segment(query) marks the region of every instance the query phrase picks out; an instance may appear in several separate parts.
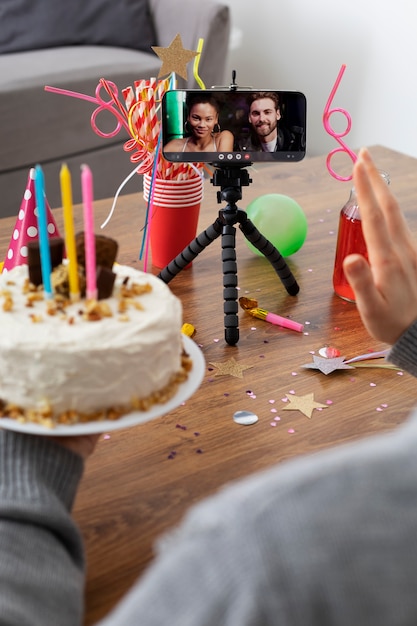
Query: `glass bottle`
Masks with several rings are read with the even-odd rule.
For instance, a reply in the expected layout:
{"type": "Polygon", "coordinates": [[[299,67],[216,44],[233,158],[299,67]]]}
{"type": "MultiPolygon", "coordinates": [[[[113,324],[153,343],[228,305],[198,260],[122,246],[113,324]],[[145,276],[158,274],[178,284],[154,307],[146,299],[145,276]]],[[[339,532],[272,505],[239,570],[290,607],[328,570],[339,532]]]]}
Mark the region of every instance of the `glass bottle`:
{"type": "MultiPolygon", "coordinates": [[[[343,269],[343,262],[346,256],[353,253],[357,253],[368,258],[366,245],[363,234],[359,207],[355,189],[353,186],[348,200],[341,210],[340,215],[333,276],[333,285],[334,291],[337,295],[346,300],[351,302],[355,301],[354,293],[348,282],[343,269]]],[[[381,172],[382,177],[388,185],[390,181],[388,174],[381,172]]]]}

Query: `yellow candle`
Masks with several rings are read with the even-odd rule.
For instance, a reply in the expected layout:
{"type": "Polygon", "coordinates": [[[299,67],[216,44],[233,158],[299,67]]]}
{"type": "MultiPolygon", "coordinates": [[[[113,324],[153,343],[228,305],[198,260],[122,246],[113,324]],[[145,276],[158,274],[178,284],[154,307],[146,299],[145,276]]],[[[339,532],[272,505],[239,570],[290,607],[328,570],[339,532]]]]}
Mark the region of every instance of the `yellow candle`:
{"type": "Polygon", "coordinates": [[[74,231],[72,193],[71,182],[71,174],[66,164],[62,164],[60,173],[61,195],[62,199],[65,235],[65,243],[67,259],[69,264],[69,287],[71,300],[75,301],[79,299],[79,285],[77,265],[77,257],[74,231]]]}

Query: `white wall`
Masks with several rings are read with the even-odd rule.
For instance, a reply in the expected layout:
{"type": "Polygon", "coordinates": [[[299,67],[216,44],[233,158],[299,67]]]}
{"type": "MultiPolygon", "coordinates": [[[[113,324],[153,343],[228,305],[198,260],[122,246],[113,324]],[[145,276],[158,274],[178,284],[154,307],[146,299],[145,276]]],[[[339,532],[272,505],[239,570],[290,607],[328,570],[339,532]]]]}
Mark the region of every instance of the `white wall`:
{"type": "MultiPolygon", "coordinates": [[[[354,150],[363,145],[381,144],[417,157],[417,3],[413,0],[265,0],[258,3],[245,0],[223,0],[231,9],[233,29],[227,76],[231,83],[232,69],[237,71],[237,85],[282,90],[298,90],[306,94],[308,111],[307,142],[309,155],[326,153],[337,145],[323,129],[322,113],[331,89],[343,63],[347,66],[333,104],[348,110],[352,118],[352,129],[344,140],[354,150]]],[[[340,115],[334,114],[331,123],[340,130],[344,128],[340,115]]]]}

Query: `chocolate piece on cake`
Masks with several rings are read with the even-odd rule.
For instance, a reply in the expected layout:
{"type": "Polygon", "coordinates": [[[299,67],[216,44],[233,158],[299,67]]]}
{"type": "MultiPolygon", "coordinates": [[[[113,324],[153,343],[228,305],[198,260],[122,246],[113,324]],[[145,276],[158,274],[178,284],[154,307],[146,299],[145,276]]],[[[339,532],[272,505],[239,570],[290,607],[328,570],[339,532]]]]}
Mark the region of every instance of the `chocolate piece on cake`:
{"type": "Polygon", "coordinates": [[[98,300],[109,298],[112,296],[113,290],[116,275],[111,269],[99,265],[97,268],[96,278],[97,292],[97,296],[98,300]]]}
{"type": "MultiPolygon", "coordinates": [[[[118,242],[104,235],[95,235],[96,251],[96,267],[101,266],[111,270],[116,259],[118,251],[118,242]]],[[[84,236],[84,232],[80,232],[76,234],[76,243],[77,261],[80,266],[85,267],[85,257],[84,236]]]]}
{"type": "MultiPolygon", "coordinates": [[[[28,257],[29,279],[33,285],[38,286],[42,284],[42,276],[40,255],[39,240],[28,242],[28,257]]],[[[64,240],[60,237],[54,237],[49,239],[49,244],[51,260],[51,268],[52,270],[62,263],[64,251],[64,240]]]]}

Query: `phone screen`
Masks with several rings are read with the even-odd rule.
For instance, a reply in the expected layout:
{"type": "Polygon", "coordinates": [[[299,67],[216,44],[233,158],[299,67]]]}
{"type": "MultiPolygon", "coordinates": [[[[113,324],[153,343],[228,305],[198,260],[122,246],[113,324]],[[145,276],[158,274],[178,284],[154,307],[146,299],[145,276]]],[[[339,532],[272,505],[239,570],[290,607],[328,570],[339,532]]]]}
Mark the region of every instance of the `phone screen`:
{"type": "Polygon", "coordinates": [[[174,90],[166,92],[162,100],[162,154],[168,161],[179,162],[206,162],[216,164],[246,165],[255,162],[278,162],[299,161],[304,158],[306,150],[306,98],[302,93],[291,91],[261,90],[174,90]]]}

